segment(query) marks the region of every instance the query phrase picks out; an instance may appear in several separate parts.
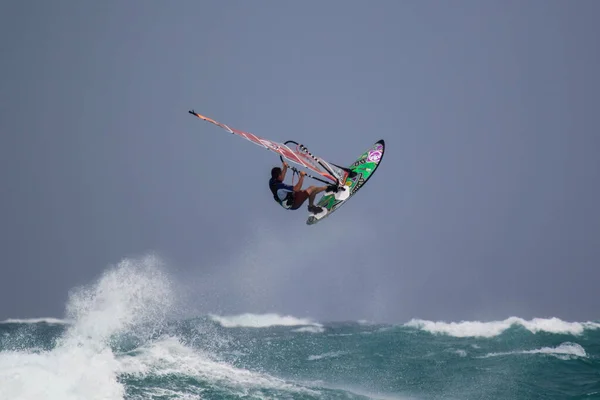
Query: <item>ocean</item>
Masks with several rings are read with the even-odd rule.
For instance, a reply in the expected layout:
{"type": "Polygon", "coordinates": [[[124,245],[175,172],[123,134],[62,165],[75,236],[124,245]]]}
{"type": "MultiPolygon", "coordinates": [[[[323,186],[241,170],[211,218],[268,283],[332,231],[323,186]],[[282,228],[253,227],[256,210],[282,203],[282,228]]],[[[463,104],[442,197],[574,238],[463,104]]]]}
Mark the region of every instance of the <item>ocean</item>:
{"type": "Polygon", "coordinates": [[[167,274],[138,263],[126,261],[104,273],[94,284],[70,292],[64,318],[10,319],[0,323],[0,400],[151,399],[515,399],[600,399],[600,322],[569,322],[556,318],[525,319],[512,317],[499,321],[431,321],[416,319],[396,324],[385,324],[366,321],[318,321],[303,317],[275,314],[203,315],[173,318],[174,293],[167,274]]]}

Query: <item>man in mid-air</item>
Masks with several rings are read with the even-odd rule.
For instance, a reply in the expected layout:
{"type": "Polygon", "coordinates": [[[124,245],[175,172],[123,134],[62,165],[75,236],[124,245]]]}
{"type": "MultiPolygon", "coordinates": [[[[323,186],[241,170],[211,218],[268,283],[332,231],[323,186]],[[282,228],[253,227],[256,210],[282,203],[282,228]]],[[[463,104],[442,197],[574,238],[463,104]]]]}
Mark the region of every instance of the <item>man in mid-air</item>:
{"type": "Polygon", "coordinates": [[[288,185],[283,183],[287,170],[288,166],[287,162],[283,162],[283,170],[278,167],[274,167],[271,171],[271,178],[269,181],[269,187],[273,195],[276,202],[286,209],[295,210],[299,208],[308,198],[309,202],[308,209],[312,214],[317,214],[323,211],[322,207],[315,206],[314,201],[316,194],[326,190],[332,185],[319,187],[315,186],[311,186],[304,190],[302,190],[303,179],[306,174],[304,171],[300,171],[300,177],[298,182],[295,186],[288,185]]]}

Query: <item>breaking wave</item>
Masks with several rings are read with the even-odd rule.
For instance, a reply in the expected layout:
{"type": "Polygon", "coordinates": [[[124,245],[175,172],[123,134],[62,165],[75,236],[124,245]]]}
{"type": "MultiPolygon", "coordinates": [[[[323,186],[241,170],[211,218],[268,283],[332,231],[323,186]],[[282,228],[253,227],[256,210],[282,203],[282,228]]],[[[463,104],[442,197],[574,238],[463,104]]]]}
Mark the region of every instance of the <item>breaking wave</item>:
{"type": "Polygon", "coordinates": [[[492,337],[497,336],[514,326],[520,326],[533,333],[543,332],[559,334],[581,335],[587,329],[596,329],[600,328],[600,323],[592,322],[567,322],[557,318],[536,318],[529,320],[516,317],[511,317],[501,321],[482,322],[478,321],[444,322],[437,322],[418,319],[413,319],[404,326],[420,329],[435,334],[444,334],[456,337],[492,337]]]}
{"type": "MultiPolygon", "coordinates": [[[[122,399],[125,393],[123,385],[116,378],[121,367],[110,346],[112,337],[120,333],[129,332],[133,328],[146,324],[152,327],[161,324],[171,304],[172,299],[169,281],[161,271],[159,261],[151,256],[140,260],[126,260],[105,272],[96,284],[78,289],[71,293],[67,306],[68,320],[72,321],[51,351],[3,351],[0,355],[0,385],[3,389],[0,397],[4,399],[59,399],[63,400],[88,399],[122,399]]],[[[52,322],[63,321],[51,319],[52,322]]]]}
{"type": "MultiPolygon", "coordinates": [[[[226,398],[251,395],[261,397],[264,391],[281,392],[286,396],[297,392],[305,396],[319,397],[319,391],[260,372],[254,372],[224,360],[213,352],[196,348],[192,344],[198,334],[204,342],[214,341],[216,348],[228,339],[210,337],[210,328],[202,327],[192,334],[187,330],[181,338],[168,319],[176,304],[175,290],[159,259],[153,256],[136,260],[127,259],[105,271],[94,284],[77,288],[70,293],[66,308],[67,318],[8,319],[3,323],[16,334],[7,339],[8,332],[0,339],[0,400],[63,400],[96,399],[100,400],[143,399],[156,397],[195,398],[208,390],[226,398]],[[46,346],[32,345],[18,329],[21,323],[35,328],[37,333],[43,324],[57,325],[63,331],[46,346]],[[147,384],[158,380],[159,384],[147,384]]],[[[310,320],[274,314],[245,314],[231,317],[211,316],[213,320],[225,327],[266,327],[279,325],[320,329],[321,325],[310,320]]]]}
{"type": "Polygon", "coordinates": [[[212,314],[210,316],[214,321],[227,328],[245,327],[254,328],[263,328],[279,326],[304,326],[321,328],[322,325],[309,319],[293,317],[288,315],[282,316],[273,313],[265,314],[258,314],[246,313],[244,314],[229,316],[220,316],[212,314]]]}

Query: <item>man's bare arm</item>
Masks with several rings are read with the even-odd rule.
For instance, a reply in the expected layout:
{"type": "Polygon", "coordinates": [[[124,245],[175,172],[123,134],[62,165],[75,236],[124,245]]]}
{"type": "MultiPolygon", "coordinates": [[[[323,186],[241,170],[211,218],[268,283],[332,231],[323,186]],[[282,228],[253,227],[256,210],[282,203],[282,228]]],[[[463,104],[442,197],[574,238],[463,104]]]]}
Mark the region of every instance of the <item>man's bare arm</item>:
{"type": "Polygon", "coordinates": [[[299,191],[301,190],[304,178],[304,175],[307,174],[303,171],[300,171],[300,177],[298,183],[293,187],[294,191],[299,191]]]}

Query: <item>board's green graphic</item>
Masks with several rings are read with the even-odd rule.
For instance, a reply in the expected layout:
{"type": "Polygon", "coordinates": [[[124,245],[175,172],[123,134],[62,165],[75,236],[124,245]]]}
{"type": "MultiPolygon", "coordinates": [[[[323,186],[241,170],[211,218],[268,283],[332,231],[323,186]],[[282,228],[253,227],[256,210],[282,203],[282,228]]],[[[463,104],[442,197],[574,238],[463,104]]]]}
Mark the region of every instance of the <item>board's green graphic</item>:
{"type": "Polygon", "coordinates": [[[352,172],[346,179],[344,186],[348,192],[344,193],[338,190],[338,193],[326,192],[320,200],[317,205],[323,208],[325,211],[315,215],[311,213],[307,220],[307,225],[313,225],[330,215],[338,209],[362,187],[375,172],[382,160],[385,150],[385,145],[384,140],[380,140],[361,155],[353,164],[348,167],[352,172]]]}

